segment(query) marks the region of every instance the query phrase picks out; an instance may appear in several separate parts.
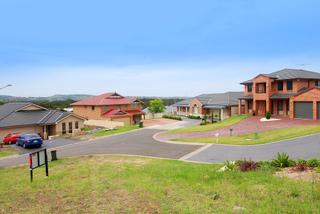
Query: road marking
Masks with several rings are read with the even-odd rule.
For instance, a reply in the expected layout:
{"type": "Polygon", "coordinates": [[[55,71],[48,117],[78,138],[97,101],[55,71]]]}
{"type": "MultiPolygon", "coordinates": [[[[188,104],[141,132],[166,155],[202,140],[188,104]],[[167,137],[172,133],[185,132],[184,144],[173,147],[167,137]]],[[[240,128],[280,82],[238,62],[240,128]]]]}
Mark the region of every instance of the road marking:
{"type": "Polygon", "coordinates": [[[206,145],[202,147],[201,147],[198,149],[190,153],[185,155],[178,159],[181,160],[186,160],[196,155],[212,146],[212,144],[207,144],[209,145],[206,145]]]}

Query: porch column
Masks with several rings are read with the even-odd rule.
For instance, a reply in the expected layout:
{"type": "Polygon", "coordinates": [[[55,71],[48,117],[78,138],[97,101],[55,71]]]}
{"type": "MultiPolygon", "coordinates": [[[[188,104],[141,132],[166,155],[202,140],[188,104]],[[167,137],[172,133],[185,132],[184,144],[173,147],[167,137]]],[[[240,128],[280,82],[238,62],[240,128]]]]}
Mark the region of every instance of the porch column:
{"type": "Polygon", "coordinates": [[[317,120],[318,119],[317,116],[317,102],[315,99],[313,102],[313,120],[317,120]]]}
{"type": "Polygon", "coordinates": [[[267,99],[266,102],[266,112],[271,112],[271,103],[270,99],[267,99]]]}
{"type": "Polygon", "coordinates": [[[287,104],[286,100],[281,101],[283,102],[283,115],[286,116],[287,116],[287,104]]]}
{"type": "Polygon", "coordinates": [[[221,121],[224,120],[224,109],[220,109],[220,119],[221,121]]]}
{"type": "Polygon", "coordinates": [[[238,113],[239,115],[242,114],[242,101],[240,98],[238,101],[238,113]]]}
{"type": "Polygon", "coordinates": [[[48,126],[44,125],[43,130],[43,138],[46,140],[48,138],[47,127],[48,126]]]}
{"type": "Polygon", "coordinates": [[[293,119],[294,117],[294,110],[295,112],[294,105],[294,99],[290,99],[289,103],[290,101],[290,118],[293,119]]]}
{"type": "Polygon", "coordinates": [[[258,111],[257,113],[256,105],[256,101],[257,100],[253,99],[252,108],[253,114],[254,112],[257,116],[258,111]]]}

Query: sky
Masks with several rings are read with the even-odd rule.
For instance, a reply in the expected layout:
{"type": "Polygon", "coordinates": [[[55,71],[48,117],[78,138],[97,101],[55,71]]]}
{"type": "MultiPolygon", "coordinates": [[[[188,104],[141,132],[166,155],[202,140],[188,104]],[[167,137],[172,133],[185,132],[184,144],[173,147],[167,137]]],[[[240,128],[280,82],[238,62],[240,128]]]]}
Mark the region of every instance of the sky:
{"type": "Polygon", "coordinates": [[[227,0],[223,1],[219,0],[119,0],[115,1],[103,0],[57,0],[53,1],[33,0],[2,0],[0,5],[0,87],[12,83],[12,87],[1,90],[0,94],[19,96],[48,96],[56,94],[99,94],[110,91],[116,91],[124,95],[147,96],[193,96],[202,93],[209,93],[242,90],[241,82],[251,78],[260,73],[269,73],[285,68],[299,68],[320,72],[320,12],[320,1],[316,0],[227,0]]]}

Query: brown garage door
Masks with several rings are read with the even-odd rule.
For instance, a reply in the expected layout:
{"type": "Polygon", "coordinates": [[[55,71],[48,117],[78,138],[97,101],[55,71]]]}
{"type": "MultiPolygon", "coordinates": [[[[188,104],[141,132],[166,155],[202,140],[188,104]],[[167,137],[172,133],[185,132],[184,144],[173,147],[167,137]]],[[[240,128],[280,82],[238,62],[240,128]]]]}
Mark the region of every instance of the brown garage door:
{"type": "Polygon", "coordinates": [[[294,107],[294,112],[295,118],[306,119],[313,119],[313,103],[311,102],[295,102],[294,107]]]}

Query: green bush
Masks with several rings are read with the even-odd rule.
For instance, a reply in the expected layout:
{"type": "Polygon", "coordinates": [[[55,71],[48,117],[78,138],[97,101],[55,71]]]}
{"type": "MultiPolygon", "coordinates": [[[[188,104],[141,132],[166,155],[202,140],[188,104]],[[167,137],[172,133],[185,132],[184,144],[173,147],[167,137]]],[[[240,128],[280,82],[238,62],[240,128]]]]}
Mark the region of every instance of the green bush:
{"type": "Polygon", "coordinates": [[[268,121],[271,117],[271,113],[270,112],[266,112],[265,116],[267,120],[268,118],[268,121]]]}
{"type": "Polygon", "coordinates": [[[289,155],[286,153],[278,153],[276,158],[272,160],[272,165],[276,167],[283,168],[291,166],[295,164],[294,161],[293,161],[289,159],[289,155]]]}
{"type": "Polygon", "coordinates": [[[315,159],[311,159],[309,160],[308,160],[306,164],[308,164],[306,165],[313,168],[318,167],[320,166],[320,160],[315,159]]]}
{"type": "Polygon", "coordinates": [[[200,126],[207,125],[208,123],[203,121],[203,122],[200,123],[200,126]]]}
{"type": "Polygon", "coordinates": [[[196,119],[200,120],[202,118],[200,116],[188,115],[188,118],[192,119],[196,119]]]}
{"type": "Polygon", "coordinates": [[[163,115],[162,118],[170,119],[182,121],[182,118],[180,116],[168,115],[163,115]]]}
{"type": "Polygon", "coordinates": [[[317,167],[316,172],[319,173],[320,173],[320,167],[317,167]]]}
{"type": "Polygon", "coordinates": [[[298,159],[296,162],[298,164],[302,164],[306,165],[307,163],[307,161],[302,159],[298,159]]]}

